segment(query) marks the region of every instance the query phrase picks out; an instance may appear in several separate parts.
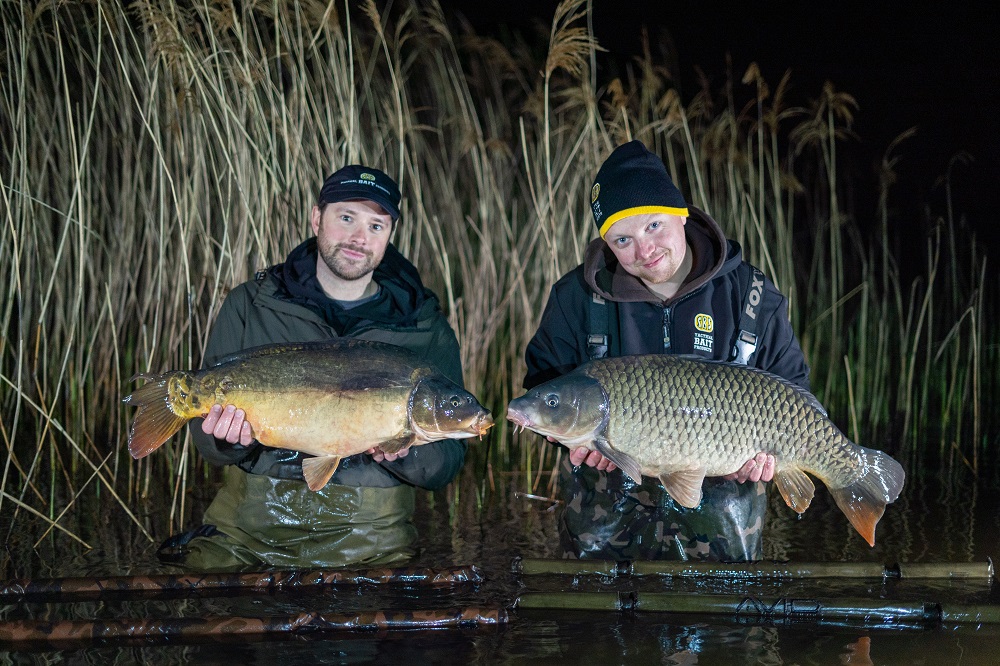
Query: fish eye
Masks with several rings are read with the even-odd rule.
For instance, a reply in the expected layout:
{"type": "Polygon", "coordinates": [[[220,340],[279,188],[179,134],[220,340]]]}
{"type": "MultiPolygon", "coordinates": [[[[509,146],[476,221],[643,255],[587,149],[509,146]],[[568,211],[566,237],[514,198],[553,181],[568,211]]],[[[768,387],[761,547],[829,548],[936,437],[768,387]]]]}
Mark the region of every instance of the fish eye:
{"type": "Polygon", "coordinates": [[[550,394],[545,397],[545,404],[551,408],[558,407],[559,403],[559,397],[555,394],[550,394]]]}
{"type": "Polygon", "coordinates": [[[457,396],[452,396],[452,397],[450,401],[452,405],[452,406],[456,408],[461,406],[461,399],[457,396]]]}

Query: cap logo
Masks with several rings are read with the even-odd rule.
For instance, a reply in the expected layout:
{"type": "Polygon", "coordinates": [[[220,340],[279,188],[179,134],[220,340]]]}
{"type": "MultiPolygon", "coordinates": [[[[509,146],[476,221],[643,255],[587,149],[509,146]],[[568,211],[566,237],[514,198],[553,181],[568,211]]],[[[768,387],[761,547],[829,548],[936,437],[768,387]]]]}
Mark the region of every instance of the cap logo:
{"type": "Polygon", "coordinates": [[[369,173],[363,173],[360,175],[360,179],[367,181],[375,182],[376,181],[376,177],[369,173]]]}
{"type": "Polygon", "coordinates": [[[592,189],[591,198],[592,204],[596,202],[599,196],[601,187],[600,188],[600,183],[595,183],[592,189]]]}

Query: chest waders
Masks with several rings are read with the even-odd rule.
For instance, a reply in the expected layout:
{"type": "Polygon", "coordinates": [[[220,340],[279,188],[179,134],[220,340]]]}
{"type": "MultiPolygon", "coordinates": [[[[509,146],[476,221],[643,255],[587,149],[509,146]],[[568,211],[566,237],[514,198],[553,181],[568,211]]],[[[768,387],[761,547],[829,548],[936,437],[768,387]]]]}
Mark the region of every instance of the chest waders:
{"type": "MultiPolygon", "coordinates": [[[[567,501],[560,519],[560,532],[563,548],[572,556],[591,559],[631,560],[638,559],[741,561],[760,559],[762,555],[762,531],[767,504],[765,484],[761,483],[740,483],[710,477],[704,481],[702,505],[695,509],[686,509],[676,504],[655,479],[636,484],[617,471],[605,474],[587,466],[574,467],[565,458],[559,471],[567,501]]],[[[764,278],[760,270],[744,262],[736,269],[741,295],[738,330],[730,344],[730,362],[748,365],[756,352],[764,278]]],[[[618,307],[593,293],[589,305],[589,328],[587,332],[587,353],[589,359],[623,355],[618,333],[618,307]]],[[[665,340],[671,332],[664,330],[665,340]]]]}

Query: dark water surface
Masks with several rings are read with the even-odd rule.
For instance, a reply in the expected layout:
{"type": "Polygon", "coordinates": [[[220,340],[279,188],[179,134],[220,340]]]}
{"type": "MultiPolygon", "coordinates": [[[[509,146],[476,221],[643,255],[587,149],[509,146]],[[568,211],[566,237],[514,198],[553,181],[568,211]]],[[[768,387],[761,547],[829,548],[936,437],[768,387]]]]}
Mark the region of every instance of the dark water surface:
{"type": "MultiPolygon", "coordinates": [[[[530,489],[526,472],[494,473],[492,490],[479,463],[471,459],[459,480],[446,492],[421,494],[418,501],[419,553],[412,564],[433,567],[475,564],[483,572],[483,583],[446,588],[367,585],[288,593],[136,600],[115,599],[66,603],[19,602],[0,605],[0,620],[122,620],[133,618],[293,615],[300,612],[341,613],[380,609],[439,609],[501,606],[509,609],[509,624],[499,628],[294,635],[266,639],[233,638],[217,642],[88,645],[84,647],[0,646],[0,664],[44,663],[119,664],[141,663],[350,664],[377,663],[428,664],[492,663],[597,664],[1000,664],[1000,625],[894,621],[877,615],[849,622],[825,623],[804,617],[793,620],[730,615],[690,615],[644,612],[516,609],[514,602],[521,593],[547,591],[663,592],[746,595],[766,600],[855,598],[905,603],[1000,605],[998,587],[983,580],[831,579],[784,581],[551,576],[522,578],[511,569],[517,557],[558,557],[557,512],[550,503],[526,498],[524,493],[545,494],[544,482],[530,489]]],[[[964,466],[947,469],[937,459],[907,462],[908,478],[902,495],[879,523],[875,549],[857,535],[820,485],[812,506],[798,519],[772,488],[765,557],[793,562],[954,563],[986,563],[1000,555],[1000,487],[996,463],[983,464],[978,479],[964,466]]],[[[178,573],[156,562],[153,546],[113,504],[100,501],[80,512],[100,519],[92,527],[80,526],[80,533],[94,548],[88,551],[64,536],[48,537],[33,548],[42,530],[21,518],[7,541],[2,579],[178,573]]],[[[212,496],[208,488],[193,500],[200,504],[212,496]]],[[[6,536],[9,512],[5,505],[3,531],[6,536]]]]}

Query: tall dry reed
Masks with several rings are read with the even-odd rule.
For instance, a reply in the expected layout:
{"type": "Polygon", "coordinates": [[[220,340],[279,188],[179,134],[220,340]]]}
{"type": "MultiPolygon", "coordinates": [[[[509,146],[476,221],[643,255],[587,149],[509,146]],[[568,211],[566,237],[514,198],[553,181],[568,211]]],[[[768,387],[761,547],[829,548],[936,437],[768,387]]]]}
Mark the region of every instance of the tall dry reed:
{"type": "MultiPolygon", "coordinates": [[[[213,318],[229,289],[284,255],[309,233],[308,212],[323,176],[348,161],[377,165],[400,181],[404,219],[393,239],[438,294],[460,340],[466,383],[499,415],[520,389],[525,351],[553,282],[579,262],[594,231],[585,197],[599,164],[615,144],[637,137],[659,153],[691,202],[713,214],[790,298],[790,314],[813,369],[813,388],[849,434],[871,445],[892,434],[915,455],[933,455],[976,468],[984,441],[984,400],[995,393],[996,338],[983,323],[996,314],[982,249],[963,240],[958,211],[946,210],[927,227],[926,266],[906,285],[898,267],[889,210],[898,144],[888,148],[882,170],[882,199],[878,211],[847,211],[840,194],[852,177],[840,165],[857,104],[849,95],[827,84],[812,102],[790,104],[788,75],[772,87],[753,64],[720,91],[704,88],[686,103],[649,48],[624,78],[602,81],[594,66],[600,56],[582,0],[563,1],[546,36],[507,43],[454,30],[435,3],[358,4],[299,0],[271,3],[103,0],[53,3],[6,3],[0,8],[5,45],[0,63],[0,267],[5,289],[0,311],[0,435],[5,449],[0,506],[6,529],[39,524],[38,534],[87,531],[78,503],[97,497],[153,537],[190,521],[189,490],[215,477],[183,435],[138,463],[122,447],[131,413],[120,405],[133,373],[198,366],[213,318]],[[920,435],[934,429],[934,446],[920,435]]],[[[489,448],[472,446],[469,465],[488,468],[477,497],[451,501],[488,502],[493,472],[518,474],[532,490],[548,491],[558,452],[529,435],[512,436],[500,418],[489,448]]]]}

